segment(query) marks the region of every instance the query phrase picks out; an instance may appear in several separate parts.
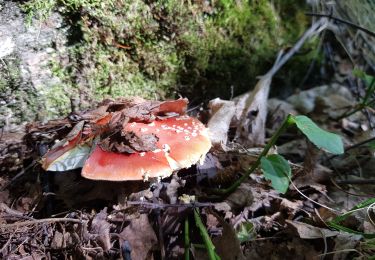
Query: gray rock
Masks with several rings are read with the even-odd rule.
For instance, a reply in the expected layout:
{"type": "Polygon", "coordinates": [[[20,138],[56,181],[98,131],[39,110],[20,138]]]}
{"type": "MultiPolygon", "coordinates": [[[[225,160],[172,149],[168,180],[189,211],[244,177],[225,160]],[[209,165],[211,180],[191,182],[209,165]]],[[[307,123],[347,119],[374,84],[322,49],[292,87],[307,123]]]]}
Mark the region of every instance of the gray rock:
{"type": "Polygon", "coordinates": [[[0,126],[8,130],[14,126],[35,120],[48,119],[48,101],[46,95],[51,88],[59,84],[59,79],[53,75],[49,65],[56,53],[64,52],[64,47],[58,49],[54,46],[64,46],[66,42],[66,36],[67,28],[63,28],[63,21],[61,16],[56,13],[52,13],[50,17],[44,21],[40,21],[33,19],[30,24],[26,24],[25,15],[20,9],[19,2],[5,1],[0,0],[0,105],[0,126]]]}

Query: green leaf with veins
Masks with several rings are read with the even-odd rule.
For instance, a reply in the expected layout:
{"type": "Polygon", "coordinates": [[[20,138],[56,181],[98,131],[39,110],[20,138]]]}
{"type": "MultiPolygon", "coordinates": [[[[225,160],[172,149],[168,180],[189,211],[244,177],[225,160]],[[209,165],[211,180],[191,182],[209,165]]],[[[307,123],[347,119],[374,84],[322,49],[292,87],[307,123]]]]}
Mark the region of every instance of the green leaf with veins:
{"type": "Polygon", "coordinates": [[[342,140],[340,136],[336,134],[326,131],[320,128],[309,118],[305,116],[293,116],[293,119],[297,126],[308,139],[319,148],[331,153],[336,154],[340,154],[344,153],[344,149],[342,140]]]}
{"type": "Polygon", "coordinates": [[[289,180],[291,177],[291,169],[289,164],[282,156],[275,154],[264,157],[261,158],[261,168],[263,172],[266,179],[271,181],[271,185],[273,188],[281,193],[285,193],[287,191],[289,184],[289,180]]]}

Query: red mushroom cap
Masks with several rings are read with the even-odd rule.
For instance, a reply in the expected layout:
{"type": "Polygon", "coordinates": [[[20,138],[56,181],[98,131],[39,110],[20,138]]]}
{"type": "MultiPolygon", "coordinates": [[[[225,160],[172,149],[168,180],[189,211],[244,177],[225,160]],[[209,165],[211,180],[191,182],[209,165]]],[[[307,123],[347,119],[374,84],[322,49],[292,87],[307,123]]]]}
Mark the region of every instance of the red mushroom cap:
{"type": "Polygon", "coordinates": [[[82,170],[82,176],[89,179],[98,180],[121,181],[147,179],[150,177],[169,176],[171,170],[167,160],[163,153],[158,153],[148,152],[128,154],[121,154],[102,150],[99,145],[97,146],[86,162],[82,170]]]}
{"type": "Polygon", "coordinates": [[[134,122],[126,125],[123,130],[126,131],[131,131],[138,135],[147,134],[155,134],[158,138],[156,150],[130,154],[121,154],[112,152],[104,151],[98,146],[95,149],[86,162],[82,170],[82,176],[89,179],[102,180],[118,181],[147,179],[149,177],[166,177],[176,170],[189,167],[197,162],[209,151],[211,144],[208,134],[208,130],[199,120],[186,116],[181,116],[177,117],[173,117],[162,120],[157,119],[150,123],[142,123],[134,122]]]}

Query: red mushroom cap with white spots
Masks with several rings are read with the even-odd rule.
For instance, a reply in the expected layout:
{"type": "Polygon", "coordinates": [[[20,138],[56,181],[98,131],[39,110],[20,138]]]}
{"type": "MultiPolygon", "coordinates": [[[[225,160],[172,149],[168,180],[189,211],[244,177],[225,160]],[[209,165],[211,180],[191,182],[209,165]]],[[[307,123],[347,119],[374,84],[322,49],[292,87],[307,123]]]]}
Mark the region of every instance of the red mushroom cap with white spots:
{"type": "Polygon", "coordinates": [[[155,150],[138,153],[126,154],[121,154],[102,150],[98,145],[93,152],[87,160],[82,170],[82,176],[90,179],[115,181],[138,180],[159,177],[166,177],[176,170],[189,167],[197,162],[204,157],[211,147],[211,143],[208,133],[208,129],[197,119],[185,115],[183,116],[173,117],[162,120],[157,119],[150,123],[133,122],[126,125],[123,130],[126,131],[131,131],[138,135],[147,134],[155,134],[158,138],[155,150]]]}

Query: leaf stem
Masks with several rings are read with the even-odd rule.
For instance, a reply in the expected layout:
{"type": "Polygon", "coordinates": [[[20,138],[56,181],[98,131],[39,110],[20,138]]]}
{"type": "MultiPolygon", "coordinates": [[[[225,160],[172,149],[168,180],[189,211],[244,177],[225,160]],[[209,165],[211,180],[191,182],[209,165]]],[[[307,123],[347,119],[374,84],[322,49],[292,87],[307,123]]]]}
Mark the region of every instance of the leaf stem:
{"type": "Polygon", "coordinates": [[[215,247],[212,242],[204,225],[197,210],[198,209],[194,209],[194,216],[196,224],[199,230],[204,242],[205,246],[207,250],[208,254],[210,260],[216,260],[220,259],[214,251],[215,247]]]}
{"type": "Polygon", "coordinates": [[[352,110],[348,110],[350,111],[346,112],[337,118],[336,117],[336,121],[338,121],[344,118],[346,118],[356,113],[357,112],[362,110],[366,108],[371,106],[372,102],[373,104],[375,100],[369,100],[371,101],[366,101],[366,103],[360,103],[352,110]]]}
{"type": "Polygon", "coordinates": [[[249,177],[251,173],[252,173],[257,169],[260,164],[261,160],[262,157],[266,156],[270,149],[274,146],[278,139],[285,130],[290,126],[296,123],[295,122],[293,115],[289,114],[280,127],[274,134],[271,138],[270,140],[264,148],[262,152],[258,157],[255,163],[248,169],[244,175],[243,175],[229,187],[225,189],[217,189],[213,190],[213,193],[221,195],[225,195],[231,193],[237,189],[243,181],[249,177]]]}

